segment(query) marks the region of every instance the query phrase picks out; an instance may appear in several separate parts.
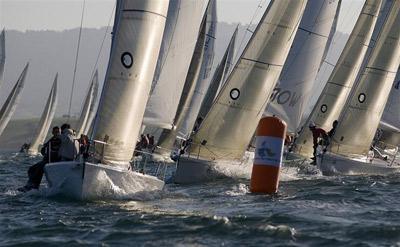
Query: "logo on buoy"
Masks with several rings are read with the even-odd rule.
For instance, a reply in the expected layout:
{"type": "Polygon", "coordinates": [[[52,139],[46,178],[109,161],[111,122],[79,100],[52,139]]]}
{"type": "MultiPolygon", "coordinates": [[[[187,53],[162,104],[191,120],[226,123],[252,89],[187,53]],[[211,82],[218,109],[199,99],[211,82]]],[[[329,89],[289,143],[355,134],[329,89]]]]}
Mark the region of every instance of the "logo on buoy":
{"type": "Polygon", "coordinates": [[[280,152],[281,154],[282,139],[273,137],[265,136],[259,136],[261,137],[257,137],[256,144],[257,150],[256,148],[255,157],[255,162],[260,165],[265,164],[276,166],[280,166],[281,162],[281,157],[280,152]]]}

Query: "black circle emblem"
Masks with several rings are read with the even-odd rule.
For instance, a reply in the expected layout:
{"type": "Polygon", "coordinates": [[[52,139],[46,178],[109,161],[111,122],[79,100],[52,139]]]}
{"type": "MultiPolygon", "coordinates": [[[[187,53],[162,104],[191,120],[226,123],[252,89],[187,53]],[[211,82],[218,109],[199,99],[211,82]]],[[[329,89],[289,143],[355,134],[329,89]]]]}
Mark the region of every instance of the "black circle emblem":
{"type": "Polygon", "coordinates": [[[230,95],[231,99],[236,100],[240,97],[240,90],[238,88],[234,88],[230,91],[230,95]]]}
{"type": "Polygon", "coordinates": [[[124,67],[127,68],[131,68],[133,64],[133,58],[131,54],[132,53],[126,52],[124,52],[121,57],[121,61],[124,67]]]}
{"type": "Polygon", "coordinates": [[[324,105],[321,105],[320,109],[322,113],[325,113],[326,112],[328,108],[326,104],[322,104],[324,105]]]}
{"type": "Polygon", "coordinates": [[[360,95],[359,93],[358,100],[360,103],[364,103],[366,99],[366,95],[363,93],[361,93],[360,95]]]}

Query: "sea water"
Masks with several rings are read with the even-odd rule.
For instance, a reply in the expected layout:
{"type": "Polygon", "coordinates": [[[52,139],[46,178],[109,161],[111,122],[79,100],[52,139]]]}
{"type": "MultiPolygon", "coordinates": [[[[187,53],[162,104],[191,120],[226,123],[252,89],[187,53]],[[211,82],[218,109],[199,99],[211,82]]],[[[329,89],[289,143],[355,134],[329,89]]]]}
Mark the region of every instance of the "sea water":
{"type": "Polygon", "coordinates": [[[400,246],[400,175],[382,176],[345,176],[325,177],[317,173],[310,173],[299,171],[295,168],[284,168],[279,192],[276,196],[256,195],[249,193],[249,174],[252,165],[247,164],[242,167],[237,165],[225,170],[232,177],[200,185],[182,186],[168,183],[163,192],[143,194],[138,197],[82,202],[46,194],[46,188],[26,193],[17,192],[16,188],[22,186],[26,181],[26,171],[38,158],[12,153],[1,153],[0,161],[0,246],[75,246],[79,245],[98,246],[221,246],[365,246],[400,246]]]}

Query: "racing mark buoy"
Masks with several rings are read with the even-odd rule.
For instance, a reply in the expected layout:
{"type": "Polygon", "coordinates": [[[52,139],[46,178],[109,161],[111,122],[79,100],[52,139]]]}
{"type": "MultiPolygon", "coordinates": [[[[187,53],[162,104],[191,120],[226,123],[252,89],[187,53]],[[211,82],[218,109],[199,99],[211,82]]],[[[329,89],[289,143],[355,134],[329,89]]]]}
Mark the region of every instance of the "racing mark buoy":
{"type": "Polygon", "coordinates": [[[281,167],[287,126],[285,122],[276,117],[263,117],[259,122],[256,134],[256,143],[255,156],[251,176],[250,191],[253,193],[263,193],[272,194],[277,192],[279,183],[279,177],[280,167],[281,167]]]}

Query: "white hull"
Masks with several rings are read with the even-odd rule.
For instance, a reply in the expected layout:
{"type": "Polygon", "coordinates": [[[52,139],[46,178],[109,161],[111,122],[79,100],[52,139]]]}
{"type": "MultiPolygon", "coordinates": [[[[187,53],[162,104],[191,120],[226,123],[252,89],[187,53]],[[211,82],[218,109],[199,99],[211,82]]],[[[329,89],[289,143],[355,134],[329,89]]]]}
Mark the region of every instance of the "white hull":
{"type": "Polygon", "coordinates": [[[116,167],[112,167],[100,164],[94,164],[86,162],[70,161],[72,162],[63,162],[51,163],[45,166],[45,174],[51,194],[57,195],[61,195],[81,200],[96,199],[111,198],[115,199],[134,196],[136,194],[146,192],[163,190],[164,182],[152,176],[145,175],[129,170],[123,170],[116,167]]]}
{"type": "Polygon", "coordinates": [[[391,167],[390,162],[377,159],[375,159],[371,162],[365,157],[356,158],[352,158],[339,155],[331,153],[326,153],[317,158],[317,164],[323,175],[329,176],[336,175],[385,175],[400,172],[400,166],[393,164],[391,167]]]}

